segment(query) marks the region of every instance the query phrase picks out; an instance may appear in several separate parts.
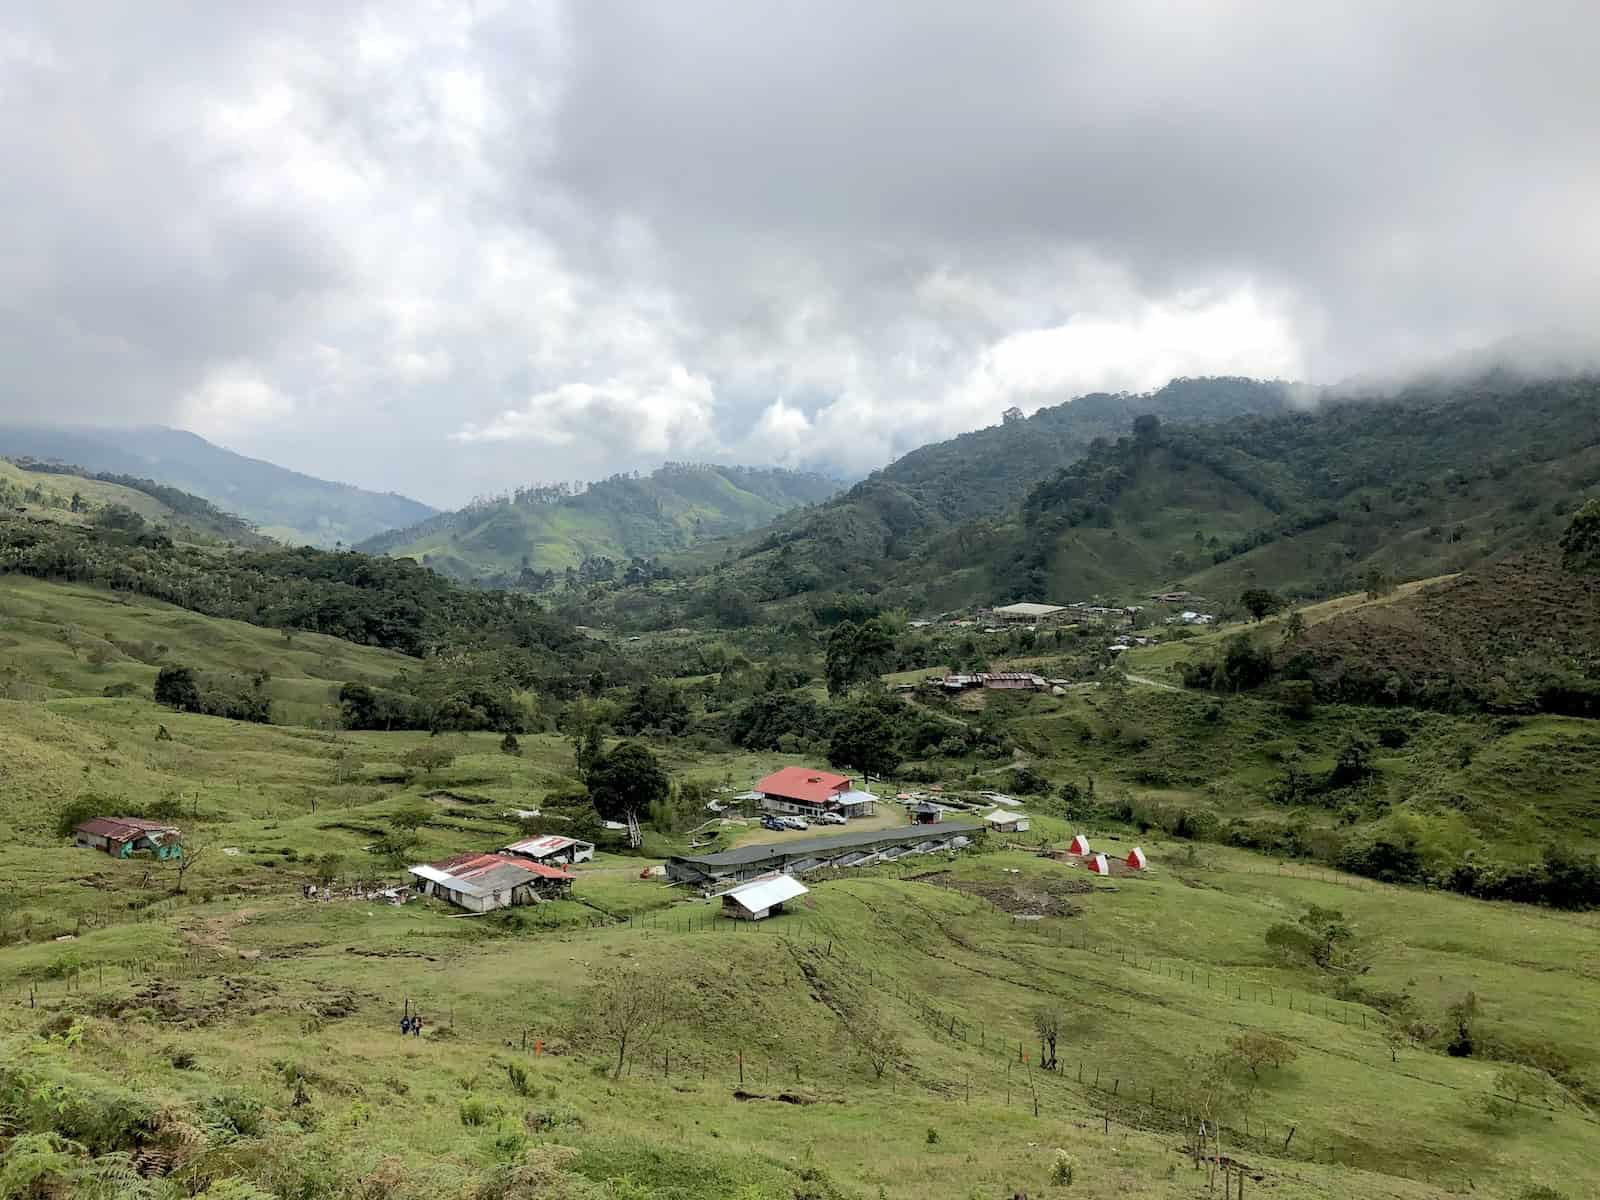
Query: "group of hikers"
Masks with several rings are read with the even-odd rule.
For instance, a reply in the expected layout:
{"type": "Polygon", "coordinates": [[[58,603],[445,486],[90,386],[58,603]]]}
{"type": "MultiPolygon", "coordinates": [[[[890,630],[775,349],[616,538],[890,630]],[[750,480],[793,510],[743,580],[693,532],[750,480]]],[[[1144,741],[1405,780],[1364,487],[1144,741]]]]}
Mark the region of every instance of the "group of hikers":
{"type": "Polygon", "coordinates": [[[400,1028],[401,1036],[410,1035],[420,1037],[423,1025],[423,1021],[420,1015],[414,1016],[408,1016],[401,1017],[400,1028]]]}

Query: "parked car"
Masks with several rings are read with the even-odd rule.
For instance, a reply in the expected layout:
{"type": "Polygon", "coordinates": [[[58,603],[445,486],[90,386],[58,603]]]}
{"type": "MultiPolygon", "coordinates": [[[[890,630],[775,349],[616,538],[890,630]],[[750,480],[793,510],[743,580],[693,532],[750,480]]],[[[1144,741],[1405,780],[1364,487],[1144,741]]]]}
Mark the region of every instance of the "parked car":
{"type": "Polygon", "coordinates": [[[797,816],[789,816],[782,819],[787,828],[795,830],[807,830],[809,827],[809,822],[804,818],[797,816]]]}
{"type": "Polygon", "coordinates": [[[763,828],[774,831],[785,831],[788,827],[784,821],[776,817],[766,816],[761,819],[761,824],[763,828]]]}
{"type": "Polygon", "coordinates": [[[842,825],[847,824],[847,819],[843,814],[836,812],[825,812],[818,815],[816,819],[819,824],[842,825]]]}

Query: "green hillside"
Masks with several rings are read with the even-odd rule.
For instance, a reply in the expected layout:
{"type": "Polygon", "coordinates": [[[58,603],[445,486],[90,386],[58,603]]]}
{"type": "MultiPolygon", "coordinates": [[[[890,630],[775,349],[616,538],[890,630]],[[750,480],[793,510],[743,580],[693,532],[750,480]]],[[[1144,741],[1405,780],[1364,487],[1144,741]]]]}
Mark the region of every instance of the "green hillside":
{"type": "Polygon", "coordinates": [[[1332,403],[1313,413],[1247,419],[1206,428],[1154,428],[1106,447],[1037,486],[1024,501],[1009,555],[990,578],[1002,598],[1131,595],[1157,587],[1178,587],[1229,601],[1251,585],[1271,588],[1295,597],[1352,591],[1369,578],[1410,579],[1455,571],[1551,535],[1600,483],[1600,379],[1539,383],[1489,377],[1475,384],[1446,388],[1419,388],[1379,400],[1332,403]]]}
{"type": "MultiPolygon", "coordinates": [[[[50,698],[0,700],[1,859],[15,897],[0,913],[0,1099],[6,1171],[28,1170],[43,1195],[413,1198],[446,1195],[607,1200],[968,1200],[973,1196],[1097,1194],[1105,1181],[1135,1199],[1221,1194],[1223,1180],[1189,1153],[1198,1119],[1220,1130],[1229,1186],[1296,1200],[1378,1194],[1410,1200],[1456,1193],[1520,1200],[1537,1184],[1572,1200],[1600,1184],[1589,1149],[1600,1078],[1588,1017],[1600,997],[1586,961],[1595,918],[1389,887],[1218,846],[1192,845],[1112,817],[1036,818],[1030,838],[1061,842],[1077,828],[1119,853],[1138,840],[1152,860],[1147,876],[1091,883],[1083,870],[992,841],[963,856],[913,860],[812,884],[805,901],[769,924],[735,927],[710,904],[639,874],[657,860],[608,849],[579,870],[572,899],[509,914],[467,919],[432,901],[395,906],[349,894],[357,880],[396,881],[405,862],[501,844],[519,829],[505,814],[564,787],[572,759],[565,738],[528,734],[513,757],[492,732],[450,736],[451,762],[424,775],[404,762],[427,734],[275,728],[165,711],[138,696],[102,699],[70,647],[32,631],[52,602],[75,624],[114,621],[117,639],[163,636],[175,657],[242,666],[273,652],[270,635],[136,601],[127,612],[104,593],[21,580],[4,594],[29,672],[56,675],[50,698]],[[55,830],[66,806],[97,796],[180,822],[194,861],[177,895],[170,869],[74,849],[55,830]],[[1337,910],[1362,971],[1354,976],[1276,951],[1268,931],[1313,911],[1337,910]],[[598,1006],[616,977],[666,1017],[627,1045],[621,1076],[598,1006]],[[1060,1014],[1059,1070],[1041,1071],[1036,1013],[1060,1014]],[[1471,992],[1473,1055],[1445,1054],[1461,997],[1471,992]],[[403,1011],[424,1014],[422,1038],[398,1035],[403,1011]],[[1263,1045],[1281,1065],[1247,1065],[1249,1046],[1263,1045]],[[331,902],[307,902],[305,883],[333,886],[331,902]],[[408,841],[395,822],[407,810],[421,815],[408,841]]],[[[387,669],[385,652],[299,640],[275,661],[274,685],[323,687],[320,654],[345,655],[338,671],[387,669]]],[[[680,779],[748,778],[765,757],[665,740],[660,752],[680,779]]],[[[1099,766],[1074,733],[1052,773],[1099,766]]],[[[1124,703],[1101,719],[1159,727],[1148,706],[1124,703]]],[[[1078,698],[1038,715],[1044,725],[1076,720],[1078,698]]]]}
{"type": "Polygon", "coordinates": [[[1147,395],[1092,394],[1024,416],[1014,411],[1000,424],[913,451],[815,511],[791,516],[734,549],[740,559],[732,574],[759,600],[779,599],[808,592],[881,586],[886,573],[919,573],[923,550],[947,532],[970,550],[986,542],[987,522],[1005,519],[1040,479],[1079,458],[1100,440],[1124,434],[1138,415],[1151,414],[1163,420],[1200,423],[1283,409],[1290,393],[1289,385],[1235,378],[1179,379],[1147,395]]]}
{"type": "Polygon", "coordinates": [[[11,426],[0,426],[0,455],[30,457],[42,461],[75,464],[93,473],[106,472],[148,479],[207,498],[221,509],[254,523],[263,534],[291,543],[331,547],[340,541],[348,545],[382,531],[422,520],[435,510],[416,501],[390,493],[377,493],[340,483],[326,481],[226,450],[186,431],[154,426],[124,428],[11,426]]]}
{"type": "Polygon", "coordinates": [[[823,476],[784,470],[669,463],[646,476],[618,475],[575,493],[563,487],[520,489],[511,496],[478,504],[367,540],[359,550],[411,557],[457,580],[542,591],[569,577],[594,582],[624,578],[631,560],[666,555],[711,539],[759,528],[786,511],[826,500],[839,485],[823,476]]]}
{"type": "Polygon", "coordinates": [[[0,458],[0,513],[72,525],[89,525],[108,522],[123,524],[136,531],[147,527],[187,541],[257,545],[267,541],[246,522],[221,510],[204,499],[146,479],[103,473],[91,475],[79,468],[0,458]]]}

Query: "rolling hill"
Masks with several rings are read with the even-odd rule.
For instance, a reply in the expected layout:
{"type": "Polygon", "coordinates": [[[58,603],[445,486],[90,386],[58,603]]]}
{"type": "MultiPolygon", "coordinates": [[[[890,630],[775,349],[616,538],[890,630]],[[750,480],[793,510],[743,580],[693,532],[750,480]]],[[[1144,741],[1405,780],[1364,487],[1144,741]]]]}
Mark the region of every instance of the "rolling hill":
{"type": "Polygon", "coordinates": [[[1037,481],[1080,458],[1099,440],[1125,434],[1136,417],[1149,413],[1163,420],[1202,423],[1284,410],[1294,393],[1292,385],[1237,378],[1178,379],[1149,394],[1092,394],[1024,416],[1013,410],[1002,423],[913,451],[816,510],[792,515],[730,547],[740,561],[731,574],[763,602],[809,592],[880,587],[887,573],[916,570],[915,561],[933,539],[958,528],[967,546],[986,541],[988,522],[1007,517],[1037,481]]]}
{"type": "Polygon", "coordinates": [[[195,494],[254,523],[262,534],[290,543],[332,546],[337,542],[351,544],[381,531],[420,521],[436,511],[424,504],[392,493],[376,493],[350,485],[322,480],[224,449],[189,432],[158,426],[119,428],[0,425],[0,455],[76,465],[92,473],[107,472],[148,479],[195,494]]]}
{"type": "Polygon", "coordinates": [[[248,523],[202,498],[147,479],[102,472],[91,476],[79,468],[0,458],[0,508],[35,519],[80,525],[109,521],[133,525],[139,521],[181,540],[193,542],[226,542],[242,545],[258,545],[267,541],[248,523]]]}
{"type": "Polygon", "coordinates": [[[684,549],[713,538],[758,528],[785,512],[825,500],[838,490],[838,483],[820,475],[783,470],[668,463],[647,476],[617,475],[577,492],[561,487],[531,488],[370,538],[357,547],[365,552],[411,557],[457,580],[540,590],[572,571],[594,579],[616,578],[616,565],[684,549]]]}

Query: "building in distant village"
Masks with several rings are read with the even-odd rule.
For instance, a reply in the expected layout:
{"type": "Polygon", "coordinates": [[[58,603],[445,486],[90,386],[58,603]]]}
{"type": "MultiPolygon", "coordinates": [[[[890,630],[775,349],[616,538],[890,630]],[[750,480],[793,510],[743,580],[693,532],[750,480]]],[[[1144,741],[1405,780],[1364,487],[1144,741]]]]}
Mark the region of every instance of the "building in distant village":
{"type": "Polygon", "coordinates": [[[434,863],[410,867],[408,872],[418,880],[418,889],[425,895],[437,896],[459,907],[478,913],[569,896],[575,876],[554,867],[504,854],[466,852],[434,863]]]}
{"type": "Polygon", "coordinates": [[[989,617],[999,626],[1028,626],[1035,627],[1057,623],[1070,614],[1068,607],[1041,603],[1017,603],[996,607],[990,610],[989,617]]]}
{"type": "Polygon", "coordinates": [[[579,839],[558,835],[542,835],[516,842],[501,848],[501,853],[547,864],[561,863],[572,864],[593,860],[595,851],[594,844],[579,839]]]}
{"type": "Polygon", "coordinates": [[[757,921],[783,912],[786,903],[807,894],[810,890],[791,875],[776,872],[760,876],[737,886],[721,894],[723,915],[735,919],[757,921]]]}
{"type": "Polygon", "coordinates": [[[148,853],[161,860],[174,859],[182,856],[181,831],[168,823],[129,817],[96,817],[81,823],[75,829],[75,844],[80,847],[97,849],[118,858],[131,858],[137,854],[148,853]]]}
{"type": "Polygon", "coordinates": [[[854,788],[850,777],[803,767],[786,767],[765,777],[756,783],[753,790],[763,808],[771,812],[814,817],[826,812],[836,812],[847,817],[871,816],[876,798],[872,793],[854,788]]]}
{"type": "Polygon", "coordinates": [[[1018,811],[998,807],[984,817],[985,824],[993,831],[1003,833],[1025,832],[1030,828],[1029,818],[1026,814],[1018,811]]]}
{"type": "Polygon", "coordinates": [[[960,692],[974,689],[997,690],[1044,690],[1050,685],[1043,676],[1026,672],[982,672],[966,674],[955,674],[932,678],[928,683],[949,692],[960,692]]]}

